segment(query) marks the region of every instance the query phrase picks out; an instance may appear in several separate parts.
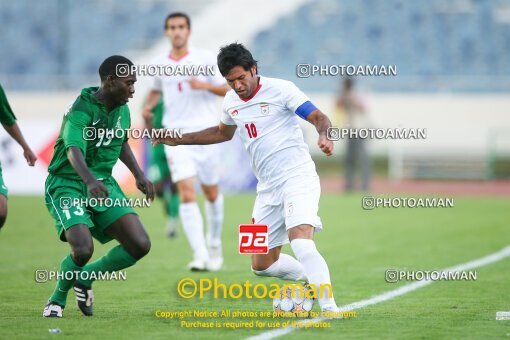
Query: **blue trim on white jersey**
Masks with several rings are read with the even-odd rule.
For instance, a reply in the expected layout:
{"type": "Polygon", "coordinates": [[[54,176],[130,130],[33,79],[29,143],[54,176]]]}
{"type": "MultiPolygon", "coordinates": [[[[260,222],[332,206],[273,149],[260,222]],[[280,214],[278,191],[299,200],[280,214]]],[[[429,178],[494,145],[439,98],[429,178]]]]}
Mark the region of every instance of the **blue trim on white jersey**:
{"type": "Polygon", "coordinates": [[[297,115],[304,119],[306,119],[311,112],[317,109],[317,107],[310,101],[306,101],[297,108],[295,112],[297,115]]]}

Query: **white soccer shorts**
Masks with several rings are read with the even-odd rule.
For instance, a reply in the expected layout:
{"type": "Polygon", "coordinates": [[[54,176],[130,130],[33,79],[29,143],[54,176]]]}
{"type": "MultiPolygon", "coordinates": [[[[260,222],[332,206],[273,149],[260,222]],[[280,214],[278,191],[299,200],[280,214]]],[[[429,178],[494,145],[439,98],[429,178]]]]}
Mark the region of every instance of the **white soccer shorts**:
{"type": "Polygon", "coordinates": [[[258,193],[253,209],[252,222],[255,224],[263,224],[268,225],[268,243],[269,249],[285,244],[289,242],[287,231],[291,228],[299,225],[306,224],[313,226],[316,233],[322,229],[322,223],[318,214],[319,203],[321,190],[319,177],[315,174],[299,175],[288,179],[274,189],[258,193]]]}
{"type": "Polygon", "coordinates": [[[220,154],[219,145],[184,145],[165,147],[165,151],[167,159],[171,172],[172,181],[177,182],[184,179],[197,176],[200,183],[206,185],[217,185],[219,181],[219,168],[220,154]]]}

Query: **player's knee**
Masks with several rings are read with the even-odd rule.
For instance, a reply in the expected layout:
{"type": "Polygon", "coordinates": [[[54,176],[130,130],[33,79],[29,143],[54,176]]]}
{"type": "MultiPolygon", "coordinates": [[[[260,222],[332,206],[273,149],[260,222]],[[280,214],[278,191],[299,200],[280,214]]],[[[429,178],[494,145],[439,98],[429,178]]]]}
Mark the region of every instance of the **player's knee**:
{"type": "Polygon", "coordinates": [[[218,197],[218,190],[211,190],[209,191],[204,191],[205,196],[208,201],[211,202],[211,203],[216,201],[218,197]]]}
{"type": "Polygon", "coordinates": [[[191,203],[196,201],[196,195],[194,191],[190,190],[182,191],[181,189],[180,195],[180,199],[182,203],[191,203]]]}
{"type": "Polygon", "coordinates": [[[134,247],[132,256],[136,258],[136,259],[140,259],[147,255],[149,252],[151,248],[151,243],[150,239],[147,237],[137,241],[135,247],[134,247]]]}
{"type": "Polygon", "coordinates": [[[91,245],[81,245],[76,247],[72,250],[73,260],[78,266],[83,266],[89,261],[92,256],[93,252],[93,246],[91,245]]]}
{"type": "Polygon", "coordinates": [[[265,275],[265,271],[270,268],[273,264],[275,262],[267,261],[259,261],[254,259],[252,262],[251,269],[254,274],[260,276],[268,276],[266,275],[265,275]]]}
{"type": "Polygon", "coordinates": [[[253,267],[252,265],[251,269],[252,273],[257,276],[268,276],[266,272],[266,270],[269,268],[264,268],[261,266],[253,267]]]}
{"type": "Polygon", "coordinates": [[[6,214],[0,214],[0,230],[4,225],[5,223],[7,218],[6,214]]]}
{"type": "Polygon", "coordinates": [[[7,217],[7,205],[6,200],[1,194],[0,196],[0,229],[2,228],[6,221],[7,217]]]}

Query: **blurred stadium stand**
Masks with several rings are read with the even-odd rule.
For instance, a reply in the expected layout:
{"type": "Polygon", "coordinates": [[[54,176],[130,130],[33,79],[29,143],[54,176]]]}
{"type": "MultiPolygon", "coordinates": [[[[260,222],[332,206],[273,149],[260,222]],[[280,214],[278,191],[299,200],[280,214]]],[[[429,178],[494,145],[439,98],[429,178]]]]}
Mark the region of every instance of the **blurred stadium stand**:
{"type": "MultiPolygon", "coordinates": [[[[251,45],[253,52],[262,62],[261,72],[284,78],[295,77],[295,66],[300,63],[341,64],[352,64],[356,65],[371,64],[397,65],[398,77],[366,77],[363,82],[374,91],[423,92],[435,91],[490,92],[508,91],[510,87],[510,3],[505,0],[412,1],[394,0],[385,1],[371,0],[317,0],[300,7],[294,15],[282,18],[272,28],[259,32],[251,45]]],[[[337,80],[332,77],[313,77],[314,81],[301,80],[296,82],[304,89],[315,91],[331,91],[337,88],[337,80]]]]}
{"type": "MultiPolygon", "coordinates": [[[[366,77],[364,84],[373,91],[412,92],[458,91],[465,92],[500,92],[510,90],[510,3],[505,0],[404,1],[400,0],[318,0],[300,5],[293,14],[280,17],[274,25],[257,33],[249,47],[261,61],[261,73],[277,77],[295,78],[296,65],[300,63],[397,65],[398,77],[366,77]]],[[[4,1],[0,3],[0,19],[6,29],[0,30],[0,79],[14,90],[74,89],[95,78],[98,62],[106,56],[131,50],[149,49],[162,36],[162,16],[179,8],[193,15],[211,3],[204,0],[195,1],[175,0],[91,0],[87,1],[55,0],[36,1],[28,0],[4,1]]],[[[333,92],[337,87],[336,77],[314,77],[314,81],[297,79],[297,84],[307,91],[333,92]]]]}
{"type": "Polygon", "coordinates": [[[101,60],[112,54],[120,54],[133,49],[147,49],[162,36],[164,16],[177,9],[185,11],[193,15],[208,1],[162,0],[125,0],[121,1],[101,0],[76,1],[70,0],[46,0],[42,1],[24,0],[8,1],[0,0],[0,19],[4,28],[0,32],[0,40],[2,44],[0,51],[0,80],[12,90],[33,90],[76,89],[89,82],[95,83],[97,78],[97,69],[101,60]]]}

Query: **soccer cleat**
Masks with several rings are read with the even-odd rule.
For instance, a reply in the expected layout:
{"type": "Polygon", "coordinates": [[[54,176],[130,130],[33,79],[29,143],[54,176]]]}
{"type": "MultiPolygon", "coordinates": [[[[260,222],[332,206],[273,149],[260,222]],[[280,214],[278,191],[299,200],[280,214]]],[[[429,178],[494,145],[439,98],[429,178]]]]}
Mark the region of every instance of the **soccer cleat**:
{"type": "Polygon", "coordinates": [[[48,301],[48,302],[44,308],[43,313],[43,317],[54,317],[61,318],[63,317],[63,313],[64,307],[52,301],[48,301]]]}
{"type": "Polygon", "coordinates": [[[219,246],[215,247],[209,247],[209,255],[210,257],[206,264],[207,269],[211,271],[216,271],[220,270],[223,264],[222,249],[220,244],[219,246]]]}
{"type": "Polygon", "coordinates": [[[169,218],[167,222],[166,233],[167,237],[172,238],[172,239],[177,237],[177,231],[178,219],[174,218],[169,218]]]}
{"type": "Polygon", "coordinates": [[[75,294],[78,307],[82,313],[86,316],[93,316],[93,307],[94,297],[92,289],[90,289],[79,283],[75,281],[74,288],[75,294]]]}
{"type": "Polygon", "coordinates": [[[207,271],[208,269],[206,265],[207,260],[195,259],[188,264],[188,269],[190,269],[192,271],[207,271]]]}

